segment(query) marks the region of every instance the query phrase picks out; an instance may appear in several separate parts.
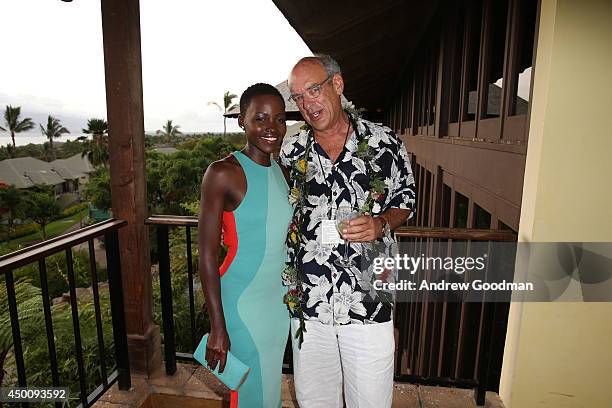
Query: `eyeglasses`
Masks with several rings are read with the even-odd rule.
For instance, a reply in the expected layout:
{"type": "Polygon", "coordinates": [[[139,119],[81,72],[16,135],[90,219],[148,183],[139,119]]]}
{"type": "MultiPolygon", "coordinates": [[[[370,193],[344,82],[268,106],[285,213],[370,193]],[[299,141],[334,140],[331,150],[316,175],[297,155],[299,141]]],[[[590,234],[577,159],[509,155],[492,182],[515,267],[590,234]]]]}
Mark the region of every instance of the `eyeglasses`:
{"type": "Polygon", "coordinates": [[[315,84],[307,88],[304,93],[296,94],[291,94],[288,99],[293,101],[298,105],[302,103],[305,95],[312,99],[318,98],[321,94],[322,88],[326,83],[332,79],[334,75],[333,74],[328,76],[325,80],[317,84],[315,84]]]}

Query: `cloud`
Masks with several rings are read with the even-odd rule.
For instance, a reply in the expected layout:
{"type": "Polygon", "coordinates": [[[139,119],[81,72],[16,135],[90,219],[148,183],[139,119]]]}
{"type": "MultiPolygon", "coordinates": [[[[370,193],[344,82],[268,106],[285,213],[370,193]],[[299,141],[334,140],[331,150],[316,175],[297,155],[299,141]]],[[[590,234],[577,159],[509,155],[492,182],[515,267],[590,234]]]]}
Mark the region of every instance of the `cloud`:
{"type": "MultiPolygon", "coordinates": [[[[146,131],[158,130],[167,119],[172,119],[187,131],[223,131],[223,119],[219,112],[207,106],[207,102],[214,100],[221,104],[225,90],[238,95],[252,83],[267,82],[275,85],[285,79],[292,65],[301,57],[312,53],[270,0],[247,0],[236,2],[216,2],[184,0],[170,2],[140,2],[140,9],[144,115],[146,131]]],[[[31,116],[52,114],[61,118],[73,132],[84,126],[80,123],[92,116],[105,117],[105,86],[101,16],[99,2],[84,1],[66,2],[43,0],[2,2],[1,14],[16,17],[3,20],[0,26],[0,38],[17,38],[3,45],[3,55],[11,57],[0,64],[0,102],[20,105],[31,116]]],[[[228,127],[236,130],[235,120],[227,119],[228,127]]]]}

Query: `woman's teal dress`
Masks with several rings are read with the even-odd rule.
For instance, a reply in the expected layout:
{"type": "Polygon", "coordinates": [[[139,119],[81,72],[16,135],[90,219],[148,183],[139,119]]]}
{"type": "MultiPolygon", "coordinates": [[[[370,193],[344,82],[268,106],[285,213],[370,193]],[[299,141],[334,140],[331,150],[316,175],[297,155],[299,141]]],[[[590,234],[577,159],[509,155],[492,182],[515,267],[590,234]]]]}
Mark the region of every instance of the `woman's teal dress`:
{"type": "Polygon", "coordinates": [[[270,167],[259,165],[241,152],[235,152],[234,156],[240,164],[246,177],[247,189],[245,196],[236,210],[223,213],[223,237],[228,249],[227,255],[220,269],[221,279],[221,295],[226,325],[231,344],[231,352],[252,369],[238,392],[238,408],[272,408],[281,406],[281,383],[282,363],[289,330],[289,315],[283,300],[286,289],[282,284],[281,275],[286,259],[285,237],[293,211],[288,201],[288,188],[280,167],[273,160],[270,167]]]}

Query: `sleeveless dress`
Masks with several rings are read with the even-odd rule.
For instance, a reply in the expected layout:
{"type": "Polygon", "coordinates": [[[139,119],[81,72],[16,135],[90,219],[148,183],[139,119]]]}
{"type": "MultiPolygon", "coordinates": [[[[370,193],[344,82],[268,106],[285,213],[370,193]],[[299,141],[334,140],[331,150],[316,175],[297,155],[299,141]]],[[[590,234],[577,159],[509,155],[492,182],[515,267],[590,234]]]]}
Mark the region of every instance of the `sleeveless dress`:
{"type": "Polygon", "coordinates": [[[232,153],[243,169],[247,183],[246,194],[236,210],[223,213],[223,239],[229,250],[220,268],[221,282],[221,297],[227,329],[231,344],[230,352],[252,369],[236,395],[232,393],[232,406],[238,398],[238,408],[270,408],[281,407],[281,383],[282,363],[289,330],[289,313],[282,299],[287,289],[282,285],[281,274],[285,266],[286,254],[285,237],[293,211],[288,201],[288,187],[279,165],[272,159],[270,167],[261,166],[240,151],[232,153]]]}

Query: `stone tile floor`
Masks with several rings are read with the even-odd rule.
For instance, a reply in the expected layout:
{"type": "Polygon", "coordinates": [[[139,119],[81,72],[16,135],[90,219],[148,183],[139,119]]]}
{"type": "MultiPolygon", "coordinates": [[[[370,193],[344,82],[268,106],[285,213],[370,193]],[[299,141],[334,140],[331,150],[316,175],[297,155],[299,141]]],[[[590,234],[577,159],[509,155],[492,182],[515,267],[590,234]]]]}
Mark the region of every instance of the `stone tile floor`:
{"type": "MultiPolygon", "coordinates": [[[[96,403],[93,407],[100,408],[184,408],[227,408],[229,395],[226,388],[211,374],[201,367],[197,367],[189,364],[179,364],[175,376],[167,376],[161,373],[153,378],[132,376],[132,388],[128,391],[120,391],[115,383],[96,403]]],[[[476,408],[472,390],[404,384],[395,384],[393,408],[476,408]]],[[[294,392],[292,376],[284,376],[282,390],[283,408],[298,408],[294,392]]],[[[497,394],[488,392],[486,400],[485,408],[504,408],[502,403],[497,394]]]]}

